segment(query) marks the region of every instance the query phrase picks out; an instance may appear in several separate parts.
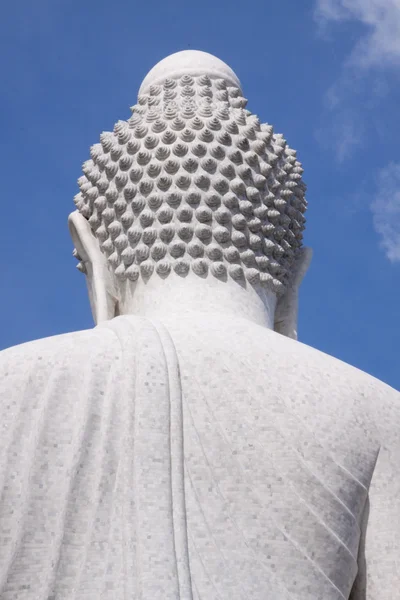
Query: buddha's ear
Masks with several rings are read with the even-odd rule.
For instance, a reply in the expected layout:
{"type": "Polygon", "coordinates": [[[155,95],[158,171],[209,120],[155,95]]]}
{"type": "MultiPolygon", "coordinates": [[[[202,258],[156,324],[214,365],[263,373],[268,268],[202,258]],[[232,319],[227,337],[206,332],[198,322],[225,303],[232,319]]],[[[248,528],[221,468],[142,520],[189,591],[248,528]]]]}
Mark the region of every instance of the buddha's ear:
{"type": "Polygon", "coordinates": [[[298,319],[298,303],[299,289],[302,281],[309,267],[312,257],[312,248],[302,248],[300,251],[292,268],[292,275],[286,290],[284,294],[278,298],[275,314],[274,330],[290,338],[297,340],[298,319]]]}
{"type": "Polygon", "coordinates": [[[87,220],[77,210],[69,215],[68,222],[69,229],[76,251],[77,257],[81,262],[81,270],[85,273],[93,318],[96,324],[111,319],[116,316],[118,301],[113,277],[108,269],[106,258],[100,249],[98,241],[94,235],[87,220]]]}

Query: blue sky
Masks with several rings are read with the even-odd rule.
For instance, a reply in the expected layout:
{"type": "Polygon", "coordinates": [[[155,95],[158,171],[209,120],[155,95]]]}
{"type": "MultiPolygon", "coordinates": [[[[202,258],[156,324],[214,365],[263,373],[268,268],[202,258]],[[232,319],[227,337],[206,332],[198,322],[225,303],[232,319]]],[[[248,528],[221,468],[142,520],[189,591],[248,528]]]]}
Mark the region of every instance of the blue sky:
{"type": "Polygon", "coordinates": [[[205,0],[197,4],[188,1],[148,2],[85,0],[22,0],[3,4],[0,25],[0,65],[2,88],[0,96],[1,220],[2,292],[0,298],[0,348],[43,337],[93,326],[83,276],[76,270],[66,223],[83,163],[102,130],[111,130],[116,120],[128,118],[142,79],[154,64],[172,52],[190,48],[211,52],[229,64],[239,76],[251,110],[285,136],[304,164],[309,206],[305,243],[314,249],[314,260],[302,286],[300,312],[300,340],[364,370],[400,389],[399,347],[400,245],[400,151],[399,147],[400,65],[400,0],[258,0],[244,3],[205,0]]]}

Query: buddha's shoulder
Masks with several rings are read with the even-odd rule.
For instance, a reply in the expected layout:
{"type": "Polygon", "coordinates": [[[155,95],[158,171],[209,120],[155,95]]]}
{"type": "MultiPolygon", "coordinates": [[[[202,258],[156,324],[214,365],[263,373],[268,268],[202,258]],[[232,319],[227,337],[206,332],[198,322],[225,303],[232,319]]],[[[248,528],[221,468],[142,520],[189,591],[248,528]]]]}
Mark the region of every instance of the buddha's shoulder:
{"type": "Polygon", "coordinates": [[[264,359],[274,366],[280,386],[285,388],[289,396],[289,388],[297,390],[297,394],[306,402],[314,403],[315,410],[325,411],[327,415],[336,415],[337,419],[344,419],[345,412],[353,422],[353,417],[380,431],[378,435],[383,443],[385,436],[399,439],[400,425],[400,392],[377,378],[339,359],[299,341],[293,340],[269,330],[259,334],[261,343],[257,344],[259,351],[263,348],[264,359]]]}
{"type": "Polygon", "coordinates": [[[336,390],[342,395],[346,397],[360,398],[360,403],[364,397],[366,403],[370,402],[379,403],[384,397],[400,406],[400,392],[368,373],[363,371],[356,367],[313,347],[299,341],[290,339],[272,331],[266,331],[263,335],[268,355],[274,354],[283,371],[293,371],[299,380],[307,386],[307,381],[310,385],[317,384],[329,394],[336,390]]]}
{"type": "Polygon", "coordinates": [[[306,394],[315,394],[328,402],[332,401],[333,397],[340,397],[343,401],[348,398],[366,398],[365,402],[370,401],[378,402],[384,397],[400,405],[400,393],[383,382],[351,365],[299,341],[291,339],[246,319],[220,315],[209,315],[193,319],[183,317],[174,321],[170,320],[167,325],[175,342],[180,356],[187,355],[198,361],[201,355],[219,356],[235,370],[234,364],[241,362],[246,365],[248,373],[252,372],[252,377],[265,378],[277,387],[290,389],[306,394]]]}
{"type": "Polygon", "coordinates": [[[289,355],[292,361],[297,361],[299,371],[322,376],[327,385],[331,384],[336,386],[340,383],[351,391],[358,388],[366,395],[377,392],[395,397],[400,401],[400,393],[389,385],[370,374],[342,360],[323,351],[308,345],[300,341],[290,339],[274,332],[269,332],[269,336],[270,340],[280,356],[284,354],[289,355]]]}
{"type": "MultiPolygon", "coordinates": [[[[236,360],[237,366],[231,368],[232,372],[239,372],[240,365],[244,365],[247,378],[257,381],[272,393],[284,397],[294,410],[313,415],[317,414],[320,421],[326,418],[332,428],[338,422],[343,428],[346,421],[352,426],[357,422],[379,430],[378,436],[382,441],[386,437],[400,441],[400,392],[371,375],[322,351],[245,320],[231,320],[229,328],[227,320],[221,319],[219,324],[215,321],[208,329],[207,352],[233,358],[229,359],[232,365],[236,360]]],[[[202,335],[199,328],[197,335],[202,335]]]]}
{"type": "Polygon", "coordinates": [[[43,369],[50,370],[56,366],[65,369],[79,369],[81,365],[97,362],[108,363],[119,350],[118,340],[114,333],[109,328],[94,328],[38,339],[10,347],[0,352],[0,374],[6,373],[17,377],[21,374],[36,368],[39,371],[43,369]]]}

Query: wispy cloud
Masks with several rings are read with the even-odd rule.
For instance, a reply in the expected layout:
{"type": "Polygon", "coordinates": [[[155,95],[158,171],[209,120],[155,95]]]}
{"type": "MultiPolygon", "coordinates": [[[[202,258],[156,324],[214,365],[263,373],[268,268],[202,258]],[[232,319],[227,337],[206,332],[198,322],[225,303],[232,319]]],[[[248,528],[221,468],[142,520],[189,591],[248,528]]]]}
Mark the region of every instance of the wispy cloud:
{"type": "Polygon", "coordinates": [[[333,115],[329,113],[328,123],[323,124],[320,128],[316,130],[315,135],[318,143],[326,150],[331,150],[334,148],[337,160],[341,163],[350,157],[354,151],[362,142],[364,128],[357,115],[347,110],[334,111],[333,115]]]}
{"type": "Polygon", "coordinates": [[[356,43],[346,62],[346,66],[367,69],[372,67],[395,66],[400,65],[400,0],[317,0],[315,16],[320,25],[323,26],[331,22],[357,21],[366,26],[365,32],[356,43]]]}
{"type": "Polygon", "coordinates": [[[389,260],[393,262],[400,262],[400,162],[396,163],[392,162],[378,173],[377,182],[377,194],[371,206],[375,228],[381,238],[381,244],[384,249],[389,260]]]}
{"type": "Polygon", "coordinates": [[[363,140],[365,127],[363,121],[367,121],[366,112],[377,105],[388,92],[388,86],[384,75],[389,70],[400,65],[400,0],[316,0],[314,16],[321,33],[335,32],[334,25],[346,22],[353,22],[361,27],[360,33],[348,55],[344,60],[341,72],[337,80],[333,81],[325,96],[325,137],[330,137],[337,159],[341,162],[350,157],[363,140]]]}
{"type": "MultiPolygon", "coordinates": [[[[359,35],[343,63],[340,75],[327,91],[325,98],[325,114],[326,124],[322,127],[317,136],[320,141],[328,137],[339,161],[347,159],[366,138],[366,132],[370,133],[367,114],[370,109],[376,108],[389,91],[390,73],[400,66],[400,0],[316,0],[315,11],[315,18],[321,33],[335,33],[335,25],[353,21],[358,27],[359,35]]],[[[376,191],[370,207],[372,212],[374,226],[381,240],[381,245],[390,261],[395,262],[400,261],[400,162],[393,161],[377,173],[375,184],[376,191]]]]}

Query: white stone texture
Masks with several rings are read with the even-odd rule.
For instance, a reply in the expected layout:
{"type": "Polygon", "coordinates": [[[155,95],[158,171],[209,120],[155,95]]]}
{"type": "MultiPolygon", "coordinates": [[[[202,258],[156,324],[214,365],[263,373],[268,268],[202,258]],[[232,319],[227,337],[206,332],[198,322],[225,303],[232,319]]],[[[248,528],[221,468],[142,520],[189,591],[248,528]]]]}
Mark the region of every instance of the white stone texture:
{"type": "Polygon", "coordinates": [[[70,216],[69,225],[82,271],[86,274],[91,305],[98,328],[19,345],[0,354],[0,600],[344,600],[397,600],[400,587],[400,394],[368,375],[296,341],[298,289],[311,255],[300,243],[305,204],[300,165],[284,140],[245,109],[239,82],[228,66],[204,53],[182,53],[162,61],[147,76],[131,121],[121,122],[91,150],[92,160],[85,164],[76,212],[70,216]]]}
{"type": "Polygon", "coordinates": [[[359,587],[367,580],[369,594],[352,596],[358,600],[387,600],[396,598],[400,577],[397,563],[399,552],[399,393],[371,377],[332,358],[241,317],[186,312],[181,318],[119,317],[95,329],[34,342],[4,351],[1,355],[0,447],[1,465],[0,538],[0,599],[5,600],[99,600],[244,600],[250,597],[256,600],[348,600],[360,564],[359,587]],[[370,495],[368,526],[364,521],[370,495]]]}

